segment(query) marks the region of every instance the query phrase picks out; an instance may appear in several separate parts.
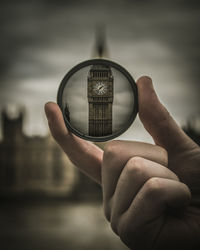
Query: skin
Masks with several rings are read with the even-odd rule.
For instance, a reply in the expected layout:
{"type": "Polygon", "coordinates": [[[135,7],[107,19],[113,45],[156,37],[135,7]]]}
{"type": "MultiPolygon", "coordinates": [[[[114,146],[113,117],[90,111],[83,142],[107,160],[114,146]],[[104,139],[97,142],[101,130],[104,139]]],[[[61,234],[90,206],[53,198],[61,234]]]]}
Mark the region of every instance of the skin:
{"type": "Polygon", "coordinates": [[[139,100],[139,116],[144,127],[154,139],[155,145],[141,142],[127,141],[112,141],[107,143],[104,152],[93,144],[87,141],[83,140],[68,132],[64,123],[62,114],[57,104],[50,102],[45,105],[45,110],[49,125],[50,130],[54,138],[74,164],[83,172],[101,185],[103,192],[103,203],[105,215],[113,230],[130,249],[138,250],[157,249],[155,250],[192,249],[200,249],[200,147],[192,141],[176,123],[164,106],[160,102],[153,87],[152,80],[148,77],[142,77],[137,81],[139,100]]]}

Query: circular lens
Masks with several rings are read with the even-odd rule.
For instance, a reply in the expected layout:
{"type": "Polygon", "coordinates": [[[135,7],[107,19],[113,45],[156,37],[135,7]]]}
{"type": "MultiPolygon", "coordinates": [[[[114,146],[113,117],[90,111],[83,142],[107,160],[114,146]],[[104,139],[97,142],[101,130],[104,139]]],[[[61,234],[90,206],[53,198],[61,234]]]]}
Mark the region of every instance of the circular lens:
{"type": "Polygon", "coordinates": [[[84,139],[92,141],[106,141],[114,138],[120,135],[127,130],[134,120],[137,114],[138,108],[137,86],[129,73],[121,66],[111,61],[102,59],[93,59],[80,63],[68,72],[62,81],[58,91],[57,102],[63,114],[66,126],[74,134],[84,139]]]}

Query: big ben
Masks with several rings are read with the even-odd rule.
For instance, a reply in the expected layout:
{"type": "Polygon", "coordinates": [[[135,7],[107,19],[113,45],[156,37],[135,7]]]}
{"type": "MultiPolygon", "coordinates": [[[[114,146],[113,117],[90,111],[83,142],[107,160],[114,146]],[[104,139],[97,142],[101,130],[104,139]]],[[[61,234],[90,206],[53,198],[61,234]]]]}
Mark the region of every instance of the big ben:
{"type": "Polygon", "coordinates": [[[109,66],[101,65],[93,65],[90,70],[88,76],[88,92],[89,114],[89,136],[104,136],[112,134],[112,116],[113,94],[113,77],[111,69],[109,66]]]}

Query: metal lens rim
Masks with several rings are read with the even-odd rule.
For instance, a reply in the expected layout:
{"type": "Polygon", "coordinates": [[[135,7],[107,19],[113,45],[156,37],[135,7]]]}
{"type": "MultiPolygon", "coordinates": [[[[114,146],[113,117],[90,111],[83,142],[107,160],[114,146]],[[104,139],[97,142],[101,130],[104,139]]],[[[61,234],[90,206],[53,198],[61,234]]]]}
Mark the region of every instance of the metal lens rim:
{"type": "Polygon", "coordinates": [[[138,112],[138,95],[137,86],[134,80],[127,70],[120,65],[112,61],[105,59],[92,59],[80,63],[71,69],[64,77],[59,87],[57,95],[57,102],[62,112],[64,118],[65,124],[69,131],[81,138],[87,140],[95,142],[102,142],[110,140],[115,138],[119,136],[125,132],[131,125],[135,119],[138,112]],[[134,104],[132,113],[129,120],[127,122],[123,128],[114,133],[110,135],[97,137],[87,135],[87,134],[82,133],[71,125],[71,123],[67,120],[62,103],[62,98],[64,89],[68,81],[71,77],[73,75],[78,71],[83,68],[92,65],[104,65],[112,67],[121,72],[128,80],[131,85],[133,91],[134,97],[134,104]]]}

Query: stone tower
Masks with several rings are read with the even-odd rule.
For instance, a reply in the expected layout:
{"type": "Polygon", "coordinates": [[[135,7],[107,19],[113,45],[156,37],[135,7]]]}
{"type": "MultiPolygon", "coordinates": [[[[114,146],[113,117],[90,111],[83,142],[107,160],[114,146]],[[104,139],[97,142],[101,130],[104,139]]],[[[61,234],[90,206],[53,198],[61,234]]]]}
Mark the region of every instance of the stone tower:
{"type": "Polygon", "coordinates": [[[99,65],[93,65],[90,70],[88,76],[88,92],[89,114],[89,136],[104,136],[112,134],[112,115],[113,93],[113,79],[112,72],[109,66],[99,65]]]}

